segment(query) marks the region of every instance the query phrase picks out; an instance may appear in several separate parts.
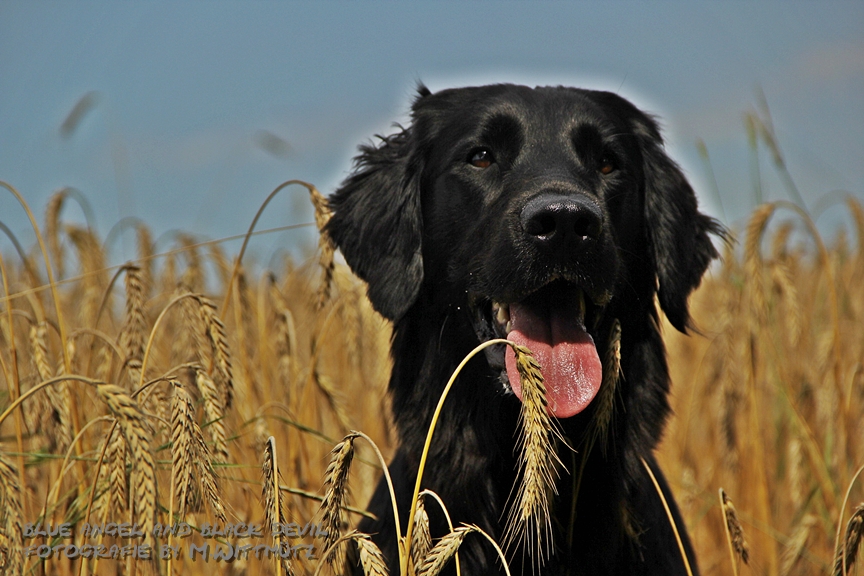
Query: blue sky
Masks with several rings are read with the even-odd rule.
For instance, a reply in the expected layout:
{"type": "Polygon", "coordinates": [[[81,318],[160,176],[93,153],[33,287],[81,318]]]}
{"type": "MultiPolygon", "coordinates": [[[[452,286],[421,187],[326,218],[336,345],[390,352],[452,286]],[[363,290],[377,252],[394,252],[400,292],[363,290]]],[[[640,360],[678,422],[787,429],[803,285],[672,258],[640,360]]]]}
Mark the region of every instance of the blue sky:
{"type": "MultiPolygon", "coordinates": [[[[101,236],[124,216],[141,217],[157,235],[179,229],[211,239],[244,232],[267,194],[281,182],[293,178],[308,180],[328,194],[347,174],[356,145],[404,120],[415,84],[420,79],[432,89],[504,81],[531,84],[563,84],[616,91],[662,119],[670,152],[686,170],[706,211],[738,226],[754,205],[752,160],[742,116],[756,108],[763,92],[792,175],[808,207],[819,209],[820,198],[837,189],[864,196],[864,2],[495,2],[479,0],[467,2],[50,2],[0,2],[0,178],[18,188],[42,221],[46,200],[61,186],[77,187],[93,206],[101,236]],[[77,101],[95,91],[95,104],[66,138],[59,129],[77,101]],[[720,194],[719,200],[694,143],[701,138],[707,145],[720,194]],[[262,133],[276,136],[288,146],[262,146],[262,133]]],[[[271,203],[260,228],[312,221],[304,190],[296,188],[271,203]]],[[[0,192],[0,219],[27,245],[34,241],[24,214],[8,192],[0,192]]],[[[764,146],[759,151],[764,198],[788,198],[764,146]]],[[[309,233],[283,233],[254,240],[261,259],[310,237],[309,233]]],[[[835,207],[819,218],[824,230],[842,218],[842,210],[835,207]]],[[[63,219],[81,221],[81,211],[70,202],[63,219]]],[[[114,262],[133,256],[131,245],[115,249],[114,262]]],[[[8,252],[12,244],[0,234],[0,250],[8,252]]]]}

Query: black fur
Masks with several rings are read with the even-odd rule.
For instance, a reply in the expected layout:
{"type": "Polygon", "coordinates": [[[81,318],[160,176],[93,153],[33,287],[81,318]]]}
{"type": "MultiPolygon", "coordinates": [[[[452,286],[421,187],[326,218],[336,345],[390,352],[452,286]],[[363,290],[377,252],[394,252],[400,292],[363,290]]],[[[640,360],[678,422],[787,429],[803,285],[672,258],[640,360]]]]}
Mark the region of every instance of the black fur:
{"type": "MultiPolygon", "coordinates": [[[[724,235],[722,226],[697,211],[695,195],[677,165],[666,156],[656,122],[616,94],[568,88],[528,88],[511,84],[428,92],[422,85],[413,105],[411,126],[361,149],[354,172],[330,198],[334,214],[327,228],[355,273],[367,282],[372,306],[394,323],[390,393],[400,444],[390,467],[404,523],[427,428],[443,387],[459,361],[484,338],[475,318],[493,302],[517,302],[556,279],[580,286],[595,303],[597,326],[589,328],[602,359],[613,318],[620,320],[622,373],[607,449],[586,450],[585,435],[596,405],[559,422],[576,454],[561,446],[559,452],[567,470],[560,475],[553,513],[554,550],[539,572],[549,574],[684,574],[683,563],[661,502],[639,459],[650,463],[671,505],[694,571],[696,564],[682,522],[653,454],[667,419],[669,379],[654,297],[674,326],[683,332],[690,323],[686,300],[717,253],[708,234],[724,235]],[[570,199],[600,227],[591,237],[552,250],[525,231],[526,203],[543,196],[570,199]],[[495,161],[485,169],[469,162],[479,148],[490,151],[495,161]],[[587,456],[573,517],[574,479],[587,456]],[[613,166],[610,175],[600,171],[605,163],[613,166]]],[[[500,541],[515,474],[514,441],[520,402],[501,381],[500,354],[491,353],[469,362],[449,395],[435,433],[423,484],[443,497],[454,523],[474,523],[500,541]]],[[[389,496],[382,481],[368,506],[381,520],[363,522],[359,528],[374,535],[395,574],[397,553],[389,496]]],[[[490,544],[469,535],[460,551],[463,575],[503,573],[490,544]]],[[[528,573],[539,560],[521,548],[512,555],[512,574],[528,573]]],[[[429,505],[434,537],[447,533],[443,518],[429,505]]]]}

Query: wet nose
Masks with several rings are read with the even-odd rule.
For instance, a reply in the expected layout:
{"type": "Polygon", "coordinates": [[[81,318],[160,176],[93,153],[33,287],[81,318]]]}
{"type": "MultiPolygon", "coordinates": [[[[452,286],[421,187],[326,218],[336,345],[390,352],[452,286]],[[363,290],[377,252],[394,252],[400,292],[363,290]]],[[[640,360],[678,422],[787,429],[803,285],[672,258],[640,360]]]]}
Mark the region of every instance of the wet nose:
{"type": "Polygon", "coordinates": [[[520,219],[524,233],[535,243],[551,250],[566,249],[576,249],[596,240],[601,235],[602,213],[596,203],[585,197],[546,193],[537,196],[528,201],[522,210],[520,219]]]}

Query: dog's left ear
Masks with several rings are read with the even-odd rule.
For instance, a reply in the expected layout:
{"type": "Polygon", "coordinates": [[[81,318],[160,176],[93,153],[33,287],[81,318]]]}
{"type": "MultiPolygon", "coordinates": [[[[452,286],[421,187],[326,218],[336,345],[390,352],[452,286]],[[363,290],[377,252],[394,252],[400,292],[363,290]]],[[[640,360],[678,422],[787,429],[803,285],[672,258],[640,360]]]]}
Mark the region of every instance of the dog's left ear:
{"type": "Polygon", "coordinates": [[[726,238],[725,228],[717,221],[699,212],[695,193],[677,164],[667,156],[659,130],[653,119],[641,113],[635,128],[643,156],[645,227],[650,254],[654,261],[659,287],[658,296],[661,307],[674,327],[683,333],[691,325],[687,302],[689,294],[700,284],[702,276],[710,262],[719,255],[708,234],[726,238]]]}
{"type": "Polygon", "coordinates": [[[361,146],[353,174],[347,178],[329,199],[333,214],[325,229],[342,252],[351,269],[368,284],[368,296],[374,308],[385,317],[394,321],[399,319],[415,301],[423,278],[423,264],[421,252],[422,224],[420,206],[420,182],[422,163],[417,152],[412,127],[382,139],[378,145],[361,146]]]}

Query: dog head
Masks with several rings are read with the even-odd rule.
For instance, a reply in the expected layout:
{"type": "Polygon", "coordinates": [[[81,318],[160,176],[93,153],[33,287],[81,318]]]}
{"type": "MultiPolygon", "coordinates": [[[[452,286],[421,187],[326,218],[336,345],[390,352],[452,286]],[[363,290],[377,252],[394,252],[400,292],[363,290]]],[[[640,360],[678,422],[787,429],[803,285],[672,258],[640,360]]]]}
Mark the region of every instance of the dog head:
{"type": "MultiPolygon", "coordinates": [[[[469,313],[479,340],[505,336],[532,349],[543,367],[554,415],[565,418],[585,409],[599,389],[602,370],[594,340],[605,311],[611,306],[631,314],[654,310],[654,295],[673,326],[684,332],[689,322],[687,299],[716,253],[708,233],[722,234],[722,226],[698,211],[695,194],[678,167],[666,154],[655,120],[616,94],[568,88],[534,88],[506,84],[430,92],[422,85],[413,106],[411,126],[362,148],[353,173],[331,197],[333,215],[327,229],[355,273],[368,283],[368,295],[375,309],[396,323],[417,303],[421,290],[431,301],[459,307],[469,313]]],[[[500,349],[486,354],[492,368],[500,370],[518,396],[520,391],[511,352],[500,349]]]]}

